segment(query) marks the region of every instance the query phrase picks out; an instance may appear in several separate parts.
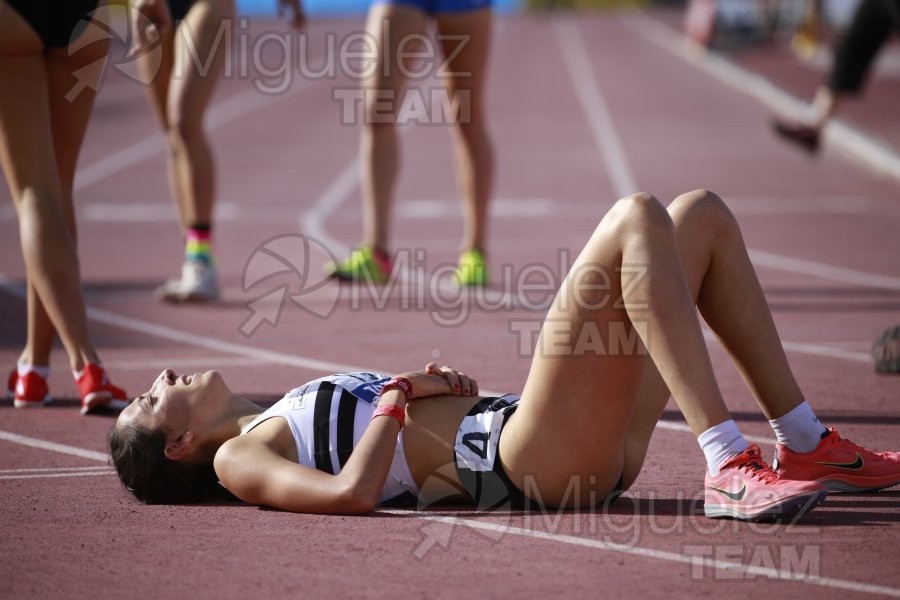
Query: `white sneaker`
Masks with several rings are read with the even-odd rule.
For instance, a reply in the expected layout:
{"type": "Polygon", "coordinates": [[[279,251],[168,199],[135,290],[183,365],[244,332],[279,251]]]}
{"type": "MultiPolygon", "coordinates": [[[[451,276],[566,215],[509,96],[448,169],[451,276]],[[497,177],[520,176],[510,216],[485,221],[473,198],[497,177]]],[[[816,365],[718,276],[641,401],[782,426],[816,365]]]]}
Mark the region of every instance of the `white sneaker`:
{"type": "Polygon", "coordinates": [[[170,279],[156,290],[157,298],[163,301],[172,302],[209,302],[218,300],[219,294],[215,267],[200,261],[194,261],[188,260],[183,263],[181,277],[176,279],[170,279]]]}

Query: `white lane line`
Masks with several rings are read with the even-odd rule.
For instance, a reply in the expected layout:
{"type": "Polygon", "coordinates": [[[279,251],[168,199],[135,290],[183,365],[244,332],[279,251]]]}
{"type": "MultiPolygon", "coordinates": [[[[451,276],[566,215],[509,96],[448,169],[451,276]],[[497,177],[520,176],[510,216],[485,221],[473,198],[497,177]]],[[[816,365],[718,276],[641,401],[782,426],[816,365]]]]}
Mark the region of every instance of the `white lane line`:
{"type": "Polygon", "coordinates": [[[529,529],[519,527],[463,518],[424,514],[414,511],[391,509],[384,509],[377,512],[414,518],[429,521],[487,531],[502,535],[511,535],[554,542],[677,563],[731,572],[738,572],[758,576],[862,593],[880,594],[893,597],[900,597],[900,589],[891,587],[835,578],[815,576],[784,570],[731,561],[712,559],[643,547],[607,542],[601,540],[529,529]]]}
{"type": "Polygon", "coordinates": [[[175,221],[178,217],[172,203],[92,203],[85,206],[79,212],[79,218],[86,221],[107,223],[130,222],[137,222],[142,223],[175,221]]]}
{"type": "Polygon", "coordinates": [[[40,473],[61,472],[104,471],[110,471],[110,467],[97,465],[98,466],[76,467],[35,468],[1,469],[0,470],[0,474],[40,473]]]}
{"type": "Polygon", "coordinates": [[[107,454],[39,439],[0,430],[0,440],[40,449],[107,463],[109,459],[107,454]]]}
{"type": "MultiPolygon", "coordinates": [[[[661,420],[657,422],[656,427],[660,429],[665,429],[675,431],[685,432],[693,435],[691,428],[684,422],[661,421],[661,420]]],[[[742,432],[742,436],[747,440],[755,443],[774,446],[776,442],[774,438],[763,436],[749,435],[742,432]]],[[[494,395],[492,392],[490,395],[494,395]]]]}
{"type": "MultiPolygon", "coordinates": [[[[360,366],[344,364],[273,351],[235,343],[225,340],[178,330],[167,326],[122,315],[94,307],[88,306],[86,311],[88,319],[127,330],[184,344],[275,364],[280,364],[324,372],[347,372],[372,370],[360,366]]],[[[0,273],[0,289],[16,297],[25,298],[25,287],[12,281],[0,273]]]]}
{"type": "Polygon", "coordinates": [[[164,137],[159,133],[154,133],[115,152],[77,171],[74,184],[74,191],[80,191],[108,178],[113,175],[136,165],[153,156],[162,152],[165,147],[164,137]]]}
{"type": "Polygon", "coordinates": [[[222,356],[190,356],[167,358],[152,357],[121,360],[104,360],[103,365],[111,370],[139,370],[147,368],[173,368],[184,369],[188,366],[208,366],[214,368],[229,366],[262,365],[272,364],[268,361],[253,358],[221,355],[222,356]]]}
{"type": "Polygon", "coordinates": [[[783,346],[785,350],[797,353],[841,359],[855,362],[868,363],[872,362],[872,357],[869,353],[861,352],[857,352],[819,345],[794,342],[783,342],[783,346]]]}
{"type": "MultiPolygon", "coordinates": [[[[509,218],[545,217],[554,214],[559,204],[547,198],[495,198],[490,201],[489,211],[491,216],[509,218]]],[[[462,215],[462,208],[457,200],[449,198],[425,198],[411,200],[401,203],[397,208],[397,217],[403,219],[431,219],[443,217],[458,217],[462,215]]]]}
{"type": "MultiPolygon", "coordinates": [[[[760,75],[749,72],[718,54],[712,53],[692,42],[640,11],[631,11],[628,15],[620,17],[621,21],[649,41],[698,68],[736,90],[755,99],[772,111],[784,114],[796,114],[804,110],[806,104],[782,90],[760,75]]],[[[824,131],[824,137],[827,143],[861,164],[900,181],[900,158],[894,150],[876,142],[864,134],[833,118],[824,131]]]]}
{"type": "Polygon", "coordinates": [[[815,261],[790,257],[754,249],[747,249],[753,263],[760,266],[791,272],[816,276],[821,278],[864,286],[900,291],[900,278],[884,275],[869,273],[850,268],[840,267],[815,261]]]}
{"type": "MultiPolygon", "coordinates": [[[[795,195],[789,196],[730,197],[722,199],[734,213],[744,215],[809,215],[832,214],[869,214],[873,212],[874,204],[871,198],[864,196],[826,196],[804,196],[795,195]]],[[[895,210],[891,211],[892,216],[900,215],[896,205],[889,205],[895,210]]]]}
{"type": "Polygon", "coordinates": [[[0,469],[0,480],[9,479],[31,479],[86,476],[108,475],[115,474],[114,470],[107,466],[98,466],[88,467],[70,467],[48,468],[12,469],[0,469]]]}
{"type": "MultiPolygon", "coordinates": [[[[347,254],[350,248],[329,234],[325,226],[325,221],[353,192],[357,187],[359,179],[359,158],[351,161],[332,182],[319,197],[310,209],[306,210],[300,220],[300,229],[320,242],[338,257],[347,254]]],[[[404,128],[400,131],[404,133],[410,129],[404,128]]]]}
{"type": "Polygon", "coordinates": [[[605,165],[612,180],[614,191],[618,198],[640,191],[635,180],[625,154],[622,143],[592,67],[577,22],[571,19],[553,21],[553,31],[561,49],[565,64],[587,119],[605,165]]]}
{"type": "MultiPolygon", "coordinates": [[[[785,351],[824,357],[835,358],[856,362],[868,363],[872,360],[869,353],[847,350],[823,345],[788,341],[782,340],[782,345],[785,351]]],[[[718,339],[713,332],[709,330],[704,326],[703,333],[705,339],[709,341],[718,343],[718,339]]]]}
{"type": "Polygon", "coordinates": [[[115,474],[114,470],[108,469],[104,471],[90,472],[78,472],[64,473],[42,474],[20,475],[0,475],[0,480],[25,479],[37,479],[50,478],[73,477],[106,476],[115,474]]]}
{"type": "Polygon", "coordinates": [[[275,364],[282,364],[307,369],[326,372],[364,371],[369,369],[358,366],[326,361],[278,352],[231,342],[221,339],[195,334],[158,324],[129,317],[93,307],[87,307],[88,317],[92,320],[124,329],[197,347],[229,353],[275,364]]]}
{"type": "MultiPolygon", "coordinates": [[[[74,187],[76,192],[89,187],[142,162],[165,150],[165,137],[157,131],[77,171],[74,187]]],[[[275,104],[317,86],[321,81],[302,80],[285,94],[275,97],[264,94],[254,89],[246,90],[221,101],[209,109],[206,120],[206,128],[210,131],[244,116],[275,104]]]]}

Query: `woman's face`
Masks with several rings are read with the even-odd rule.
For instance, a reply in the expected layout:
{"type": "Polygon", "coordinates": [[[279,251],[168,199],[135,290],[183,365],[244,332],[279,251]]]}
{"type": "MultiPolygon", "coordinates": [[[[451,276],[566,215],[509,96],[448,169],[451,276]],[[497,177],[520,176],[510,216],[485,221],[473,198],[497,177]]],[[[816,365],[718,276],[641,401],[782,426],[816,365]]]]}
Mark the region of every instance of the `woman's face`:
{"type": "Polygon", "coordinates": [[[204,422],[207,415],[214,413],[216,401],[226,398],[228,391],[218,371],[209,371],[192,375],[178,375],[171,369],[165,369],[158,376],[148,391],[134,399],[121,413],[117,422],[117,427],[126,425],[139,426],[153,431],[162,429],[166,434],[180,435],[189,429],[196,430],[204,422]]]}

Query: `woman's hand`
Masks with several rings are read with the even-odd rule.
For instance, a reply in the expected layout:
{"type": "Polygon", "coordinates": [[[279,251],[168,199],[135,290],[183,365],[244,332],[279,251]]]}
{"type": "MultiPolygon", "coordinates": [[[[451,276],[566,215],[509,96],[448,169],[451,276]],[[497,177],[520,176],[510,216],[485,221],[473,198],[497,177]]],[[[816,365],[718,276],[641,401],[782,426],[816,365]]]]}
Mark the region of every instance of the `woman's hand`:
{"type": "Polygon", "coordinates": [[[278,0],[278,17],[288,16],[292,27],[297,30],[301,30],[305,26],[306,18],[302,8],[300,0],[278,0]]]}
{"type": "Polygon", "coordinates": [[[428,363],[423,371],[406,373],[401,375],[409,380],[413,390],[412,399],[438,395],[457,395],[471,397],[477,396],[479,391],[477,382],[466,375],[448,366],[439,367],[434,363],[428,363]]]}
{"type": "Polygon", "coordinates": [[[130,55],[135,55],[159,41],[172,28],[172,18],[166,0],[133,0],[130,13],[132,34],[130,55]]]}

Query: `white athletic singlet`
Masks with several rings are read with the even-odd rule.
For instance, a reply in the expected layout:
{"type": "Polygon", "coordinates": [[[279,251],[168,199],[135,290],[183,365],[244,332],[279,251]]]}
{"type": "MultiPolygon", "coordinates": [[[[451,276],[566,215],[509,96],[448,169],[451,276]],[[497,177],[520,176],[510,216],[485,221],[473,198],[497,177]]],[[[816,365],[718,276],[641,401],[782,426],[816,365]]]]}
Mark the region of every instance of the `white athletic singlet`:
{"type": "MultiPolygon", "coordinates": [[[[339,473],[368,426],[377,404],[382,386],[390,377],[380,374],[362,372],[327,376],[307,383],[293,390],[247,425],[240,433],[245,434],[264,421],[274,417],[284,417],[289,425],[297,446],[299,464],[333,474],[339,473]]],[[[397,438],[392,464],[379,499],[379,503],[415,502],[419,492],[405,459],[401,432],[397,438]]]]}

